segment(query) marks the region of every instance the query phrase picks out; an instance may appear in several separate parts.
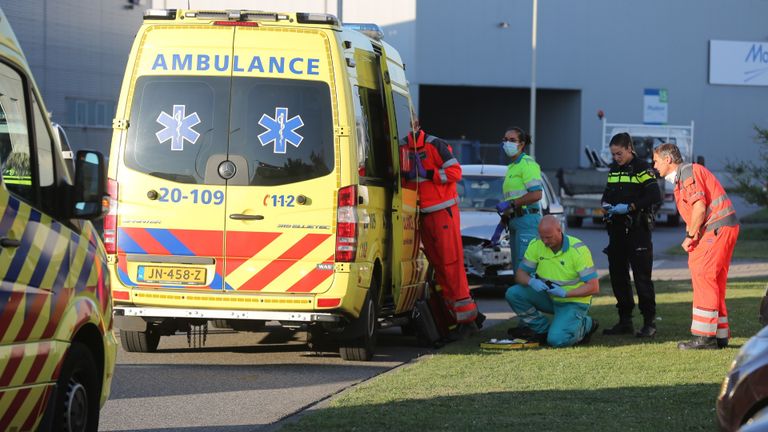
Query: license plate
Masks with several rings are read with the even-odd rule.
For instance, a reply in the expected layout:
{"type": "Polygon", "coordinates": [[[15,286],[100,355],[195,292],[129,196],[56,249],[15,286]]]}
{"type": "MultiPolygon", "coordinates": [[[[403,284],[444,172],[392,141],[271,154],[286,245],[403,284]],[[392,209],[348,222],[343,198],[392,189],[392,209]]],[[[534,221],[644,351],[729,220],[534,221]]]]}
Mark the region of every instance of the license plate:
{"type": "Polygon", "coordinates": [[[206,280],[206,268],[185,267],[149,266],[139,265],[137,273],[137,278],[139,282],[163,284],[205,285],[206,280]]]}

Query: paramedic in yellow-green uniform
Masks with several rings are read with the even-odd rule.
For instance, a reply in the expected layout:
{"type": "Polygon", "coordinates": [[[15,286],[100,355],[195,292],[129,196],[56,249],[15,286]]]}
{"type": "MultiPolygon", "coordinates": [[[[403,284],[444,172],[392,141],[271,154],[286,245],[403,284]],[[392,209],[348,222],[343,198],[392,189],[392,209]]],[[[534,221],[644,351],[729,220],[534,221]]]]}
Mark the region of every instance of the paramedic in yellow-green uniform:
{"type": "Polygon", "coordinates": [[[503,151],[511,158],[503,185],[503,201],[497,205],[497,210],[502,216],[502,220],[507,222],[510,234],[510,245],[512,256],[513,268],[517,268],[529,243],[536,238],[538,226],[541,219],[541,211],[539,201],[542,195],[543,186],[540,166],[529,156],[523,152],[525,146],[530,144],[531,140],[529,135],[519,127],[511,127],[506,131],[502,144],[503,151]]]}
{"type": "Polygon", "coordinates": [[[505,297],[520,321],[518,327],[509,329],[508,334],[513,337],[544,343],[554,347],[566,347],[581,343],[588,343],[591,336],[599,326],[597,320],[588,315],[592,296],[599,293],[598,279],[589,248],[580,240],[571,236],[564,235],[559,221],[554,216],[548,215],[543,217],[538,229],[539,237],[531,242],[517,271],[515,277],[517,283],[507,290],[505,297]],[[543,313],[553,314],[551,322],[543,313]]]}

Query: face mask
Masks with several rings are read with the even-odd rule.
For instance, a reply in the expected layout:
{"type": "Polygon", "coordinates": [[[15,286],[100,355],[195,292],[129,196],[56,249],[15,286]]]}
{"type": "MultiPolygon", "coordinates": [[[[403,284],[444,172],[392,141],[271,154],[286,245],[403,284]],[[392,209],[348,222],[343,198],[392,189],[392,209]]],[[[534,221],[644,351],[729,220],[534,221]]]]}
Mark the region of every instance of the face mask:
{"type": "Polygon", "coordinates": [[[506,142],[502,142],[502,147],[504,151],[507,156],[512,157],[518,154],[517,148],[517,144],[512,142],[508,142],[504,141],[506,142]]]}
{"type": "Polygon", "coordinates": [[[668,174],[664,177],[667,182],[674,184],[676,180],[676,171],[672,171],[672,172],[668,174]]]}

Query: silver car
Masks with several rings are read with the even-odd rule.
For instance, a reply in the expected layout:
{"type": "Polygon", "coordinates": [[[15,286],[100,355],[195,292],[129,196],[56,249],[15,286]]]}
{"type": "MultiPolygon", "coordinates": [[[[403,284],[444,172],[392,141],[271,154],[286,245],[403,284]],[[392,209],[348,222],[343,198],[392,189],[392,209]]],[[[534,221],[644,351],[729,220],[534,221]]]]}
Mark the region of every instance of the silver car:
{"type": "MultiPolygon", "coordinates": [[[[503,165],[462,165],[463,179],[456,185],[460,200],[462,243],[463,241],[465,269],[471,285],[508,286],[512,284],[514,272],[509,244],[509,233],[505,231],[500,240],[500,244],[495,247],[488,245],[500,218],[496,211],[496,206],[502,198],[502,186],[508,167],[503,165]]],[[[564,211],[546,175],[542,174],[544,185],[542,197],[540,202],[543,214],[551,214],[558,218],[565,230],[565,220],[564,211]]]]}

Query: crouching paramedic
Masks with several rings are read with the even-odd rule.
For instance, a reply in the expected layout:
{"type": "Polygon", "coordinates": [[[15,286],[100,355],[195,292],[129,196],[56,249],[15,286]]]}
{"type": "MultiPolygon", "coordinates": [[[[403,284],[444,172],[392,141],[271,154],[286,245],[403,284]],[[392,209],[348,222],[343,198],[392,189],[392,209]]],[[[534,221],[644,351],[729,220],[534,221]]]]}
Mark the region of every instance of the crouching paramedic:
{"type": "Polygon", "coordinates": [[[443,295],[450,311],[458,324],[462,325],[459,330],[476,330],[475,321],[478,317],[477,306],[471,297],[464,267],[463,248],[460,231],[460,224],[456,184],[461,178],[462,170],[449,145],[441,139],[428,135],[417,126],[415,132],[408,134],[408,147],[413,156],[412,172],[405,177],[418,182],[418,203],[420,218],[419,232],[427,258],[434,269],[437,282],[443,289],[443,295]]]}
{"type": "Polygon", "coordinates": [[[589,248],[577,238],[564,235],[559,221],[550,214],[542,218],[538,228],[539,238],[530,242],[516,275],[516,283],[506,291],[506,299],[519,319],[519,326],[508,330],[510,336],[549,344],[554,347],[565,347],[589,342],[590,337],[599,327],[598,321],[587,314],[591,303],[591,296],[599,292],[598,278],[589,248]],[[553,314],[551,322],[544,314],[553,314]]]}

